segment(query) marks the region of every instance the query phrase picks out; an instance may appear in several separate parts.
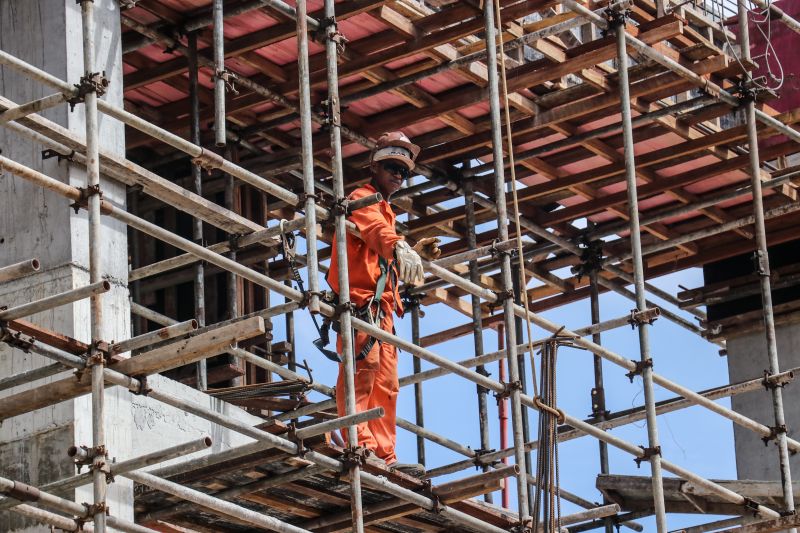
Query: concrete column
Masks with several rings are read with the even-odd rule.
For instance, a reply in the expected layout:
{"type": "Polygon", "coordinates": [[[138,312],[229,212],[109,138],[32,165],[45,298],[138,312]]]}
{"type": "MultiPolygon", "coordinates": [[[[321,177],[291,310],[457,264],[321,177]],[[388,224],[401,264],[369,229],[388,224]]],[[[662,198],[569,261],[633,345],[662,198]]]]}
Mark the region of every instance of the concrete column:
{"type": "MultiPolygon", "coordinates": [[[[741,427],[734,424],[735,447],[738,479],[780,481],[779,463],[774,441],[766,446],[759,436],[741,427]]],[[[763,329],[728,338],[727,342],[729,377],[732,383],[756,377],[762,374],[767,367],[767,355],[763,329]]],[[[763,389],[758,391],[732,397],[732,409],[766,425],[771,427],[774,423],[771,399],[769,390],[763,389]]],[[[781,369],[786,370],[800,366],[800,319],[796,322],[776,326],[776,336],[781,369]]],[[[784,406],[788,436],[797,439],[800,426],[800,390],[796,381],[784,387],[784,406]]],[[[793,480],[800,480],[800,454],[790,455],[790,464],[793,480]]]]}
{"type": "MultiPolygon", "coordinates": [[[[14,305],[89,283],[86,211],[75,213],[63,199],[9,175],[0,176],[0,266],[31,257],[40,258],[41,273],[0,286],[0,305],[14,305]]],[[[88,69],[83,66],[80,6],[73,0],[5,0],[0,3],[0,48],[71,83],[77,83],[86,70],[104,73],[111,82],[104,99],[122,106],[122,72],[119,9],[115,0],[95,0],[97,19],[97,63],[88,69]]],[[[5,476],[37,485],[75,473],[65,451],[72,444],[91,445],[91,403],[89,395],[5,421],[0,428],[0,469],[5,476]]],[[[103,297],[106,341],[130,336],[127,282],[127,229],[121,224],[104,218],[102,243],[103,273],[114,289],[103,297]]],[[[86,186],[83,169],[66,161],[42,160],[41,147],[0,127],[0,147],[4,155],[78,187],[86,186]]],[[[111,457],[126,458],[132,456],[131,410],[129,393],[116,389],[106,393],[107,444],[111,457]]],[[[31,317],[31,321],[84,341],[90,341],[88,300],[31,317]]],[[[10,70],[0,68],[0,92],[19,104],[54,92],[10,70]]],[[[0,346],[0,375],[10,375],[51,363],[38,357],[0,346]]],[[[110,488],[107,501],[114,516],[132,519],[132,483],[120,478],[110,488]]],[[[73,131],[76,138],[85,138],[83,106],[79,103],[71,113],[66,105],[43,112],[44,116],[73,131]]],[[[100,115],[101,149],[124,154],[124,126],[100,115]]],[[[8,512],[0,515],[0,531],[47,531],[43,526],[37,526],[8,512]]],[[[120,205],[126,204],[125,186],[102,177],[101,184],[104,198],[120,205]]],[[[65,497],[92,502],[91,486],[65,497]]],[[[16,393],[24,388],[20,387],[2,394],[16,393]]]]}

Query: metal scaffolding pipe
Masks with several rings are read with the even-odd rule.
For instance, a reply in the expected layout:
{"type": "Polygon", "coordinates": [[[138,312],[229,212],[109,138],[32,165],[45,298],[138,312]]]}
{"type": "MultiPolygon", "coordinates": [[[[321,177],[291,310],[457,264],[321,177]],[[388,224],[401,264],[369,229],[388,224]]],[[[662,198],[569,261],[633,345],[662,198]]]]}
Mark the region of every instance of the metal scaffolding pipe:
{"type": "MultiPolygon", "coordinates": [[[[476,221],[473,197],[474,187],[474,181],[469,180],[464,183],[464,195],[468,250],[477,250],[476,221]]],[[[480,444],[479,449],[485,451],[491,448],[489,428],[488,407],[488,389],[476,385],[479,420],[479,430],[480,444]]],[[[475,295],[470,296],[472,316],[472,331],[474,354],[476,358],[484,355],[484,345],[481,302],[479,297],[475,295]]],[[[469,264],[469,277],[471,282],[478,285],[481,280],[476,259],[470,259],[469,264]]],[[[475,371],[488,377],[488,373],[483,365],[478,365],[475,371]]],[[[493,503],[492,493],[487,493],[483,496],[487,503],[493,503]]],[[[527,463],[520,466],[522,470],[526,470],[526,464],[530,464],[528,455],[526,457],[527,463]]],[[[483,472],[489,472],[489,466],[483,465],[483,472]]],[[[516,241],[508,241],[515,246],[516,241]]],[[[465,166],[469,165],[465,161],[465,166]]],[[[415,387],[419,385],[415,382],[415,387]]]]}
{"type": "MultiPolygon", "coordinates": [[[[420,345],[420,316],[421,312],[419,299],[415,297],[411,297],[406,302],[405,309],[410,307],[411,317],[412,341],[415,345],[420,345]]],[[[414,384],[415,421],[417,426],[424,426],[424,413],[423,390],[421,382],[414,384]]],[[[426,464],[425,441],[423,437],[418,436],[416,440],[417,450],[417,461],[425,467],[426,464]]],[[[412,365],[414,376],[422,372],[421,365],[421,361],[417,356],[413,356],[412,365]]]]}
{"type": "MultiPolygon", "coordinates": [[[[506,392],[506,386],[493,380],[464,368],[453,362],[438,356],[427,350],[414,345],[359,319],[352,319],[352,324],[355,328],[368,333],[380,340],[391,343],[432,363],[446,368],[459,375],[499,393],[506,392]]],[[[279,283],[225,258],[208,252],[202,247],[176,236],[162,235],[184,249],[195,251],[199,254],[208,254],[208,261],[227,269],[241,269],[242,275],[256,283],[278,290],[282,290],[284,295],[300,300],[302,296],[299,292],[285,287],[279,283]]],[[[567,423],[579,430],[605,441],[639,458],[645,454],[641,448],[609,434],[575,418],[565,415],[567,423]]],[[[677,390],[679,394],[692,399],[693,403],[704,405],[721,414],[749,427],[760,425],[740,415],[733,417],[728,410],[710,402],[704,402],[705,398],[691,391],[662,378],[656,382],[671,390],[677,390]]],[[[493,302],[497,301],[497,295],[479,287],[474,287],[470,282],[425,262],[428,268],[435,273],[446,276],[456,284],[493,302]]],[[[583,339],[577,338],[574,343],[590,350],[623,367],[633,371],[633,363],[614,353],[583,339]]],[[[742,503],[744,498],[722,489],[692,473],[669,463],[669,467],[664,467],[688,479],[701,481],[726,498],[736,503],[742,503]]],[[[180,400],[160,395],[163,400],[176,406],[212,420],[224,422],[224,418],[209,410],[186,404],[180,400]]],[[[138,391],[140,385],[138,381],[106,368],[106,378],[112,382],[138,391]]],[[[104,204],[105,210],[116,218],[135,226],[147,227],[147,223],[104,204]]],[[[566,336],[575,336],[572,333],[533,313],[531,317],[534,322],[552,332],[559,331],[566,336]]],[[[64,184],[28,169],[28,173],[43,185],[61,189],[64,184]]],[[[521,396],[521,402],[534,409],[538,408],[533,399],[527,396],[521,396]]],[[[307,458],[324,465],[329,458],[318,457],[314,454],[306,454],[307,458]]],[[[329,316],[335,312],[328,304],[323,304],[320,311],[329,316]]],[[[778,514],[761,506],[758,511],[767,517],[778,514]]],[[[524,310],[515,305],[513,310],[524,315],[524,310]]],[[[161,228],[147,228],[158,235],[161,228]]],[[[74,194],[71,187],[67,186],[66,195],[74,194]]],[[[369,480],[370,475],[362,472],[362,476],[369,480]]],[[[245,434],[252,435],[252,428],[249,428],[245,434]]],[[[272,438],[268,433],[260,436],[272,438]]]]}
{"type": "Polygon", "coordinates": [[[27,383],[31,383],[63,372],[69,369],[60,363],[53,364],[37,368],[0,379],[0,391],[4,391],[19,385],[27,383]]]}
{"type": "MultiPolygon", "coordinates": [[[[189,97],[190,111],[190,136],[192,143],[199,146],[201,142],[199,111],[199,92],[197,54],[197,33],[193,31],[187,34],[188,53],[187,55],[188,67],[189,97]]],[[[205,326],[206,318],[205,293],[205,268],[203,262],[199,261],[193,265],[193,293],[194,315],[200,327],[205,326]]],[[[207,359],[202,359],[196,363],[197,390],[204,390],[208,389],[207,378],[207,359]]],[[[202,197],[202,168],[193,162],[191,166],[192,192],[202,197]]],[[[195,242],[200,243],[204,242],[203,221],[198,217],[192,217],[192,237],[195,242]]],[[[129,283],[133,279],[129,271],[129,283]]]]}
{"type": "MultiPolygon", "coordinates": [[[[82,29],[84,75],[80,83],[86,93],[83,97],[85,116],[86,148],[86,182],[88,221],[89,277],[90,284],[103,283],[101,208],[102,194],[100,175],[98,92],[108,81],[94,71],[96,51],[95,47],[96,25],[93,0],[80,0],[82,29]]],[[[105,386],[103,378],[105,359],[96,346],[104,334],[103,303],[99,292],[90,297],[90,331],[91,346],[87,361],[91,361],[92,447],[106,451],[105,422],[105,386]]],[[[93,519],[96,531],[102,533],[106,531],[107,512],[105,506],[107,490],[107,480],[102,468],[108,459],[107,452],[93,456],[93,492],[94,504],[93,519]]]]}
{"type": "MultiPolygon", "coordinates": [[[[512,430],[515,449],[515,460],[521,471],[526,471],[526,458],[524,448],[523,417],[520,399],[520,389],[516,385],[521,385],[516,346],[517,342],[513,311],[514,303],[510,296],[512,289],[512,279],[510,255],[505,252],[501,257],[501,285],[507,296],[502,302],[505,315],[505,326],[509,380],[514,386],[510,387],[512,430]]],[[[487,52],[487,66],[493,157],[495,177],[494,184],[495,197],[501,199],[505,197],[505,183],[502,142],[502,133],[500,111],[500,95],[497,56],[497,31],[493,1],[485,1],[484,8],[485,45],[487,52]]],[[[516,476],[519,520],[521,524],[525,523],[530,515],[527,483],[523,475],[516,476]]],[[[498,237],[500,241],[508,241],[508,220],[505,202],[499,201],[496,207],[498,223],[498,237]]]]}
{"type": "MultiPolygon", "coordinates": [[[[757,248],[754,258],[755,268],[759,278],[765,335],[770,376],[780,373],[780,364],[777,344],[770,277],[770,263],[766,231],[762,189],[761,191],[760,163],[756,117],[755,95],[744,99],[744,105],[749,153],[749,170],[752,192],[755,237],[757,248]]],[[[795,509],[787,436],[787,428],[781,387],[772,387],[770,391],[775,425],[774,436],[777,445],[780,471],[780,478],[784,503],[783,512],[794,515],[795,509]]],[[[738,9],[739,37],[742,57],[746,62],[750,60],[750,46],[747,9],[743,2],[737,2],[738,9]]],[[[745,72],[746,81],[752,81],[750,72],[745,72]]],[[[796,533],[797,529],[791,528],[790,533],[796,533]]]]}
{"type": "Polygon", "coordinates": [[[40,268],[40,264],[38,259],[35,258],[27,260],[0,268],[0,283],[11,281],[34,272],[38,272],[40,268]]]}
{"type": "Polygon", "coordinates": [[[13,508],[13,512],[27,517],[37,522],[54,526],[60,530],[67,531],[94,531],[93,526],[84,524],[83,521],[77,518],[71,518],[44,510],[27,504],[22,504],[13,508]]]}
{"type": "MultiPolygon", "coordinates": [[[[625,173],[627,187],[629,219],[636,306],[639,311],[644,311],[647,307],[645,291],[645,279],[641,243],[641,232],[638,215],[638,198],[634,148],[633,131],[631,123],[630,90],[628,74],[628,55],[626,45],[625,16],[620,12],[615,12],[617,20],[612,24],[616,39],[622,128],[623,133],[625,173]]],[[[667,533],[667,526],[662,473],[661,468],[661,448],[659,442],[653,385],[652,370],[653,362],[650,351],[649,329],[650,323],[644,319],[637,322],[640,350],[641,372],[645,401],[649,456],[657,530],[661,533],[667,533]]]]}
{"type": "Polygon", "coordinates": [[[56,106],[66,101],[66,99],[63,93],[57,93],[8,109],[0,112],[0,125],[2,125],[34,113],[38,113],[42,111],[56,106]]]}
{"type": "MultiPolygon", "coordinates": [[[[337,203],[346,201],[342,163],[341,124],[338,67],[338,47],[343,45],[335,19],[335,9],[334,0],[324,0],[325,19],[330,22],[325,29],[326,66],[330,128],[331,164],[332,170],[334,199],[337,203]]],[[[355,368],[349,276],[347,250],[347,236],[345,228],[345,213],[337,213],[334,218],[339,294],[341,312],[339,318],[340,327],[339,340],[341,340],[344,378],[345,415],[356,414],[355,384],[354,379],[355,368]]],[[[355,533],[364,533],[360,467],[357,462],[353,462],[350,471],[352,528],[355,533]]],[[[347,446],[355,450],[358,446],[357,429],[354,425],[347,428],[347,446]]]]}
{"type": "Polygon", "coordinates": [[[224,147],[226,143],[226,113],[225,109],[226,99],[226,81],[229,74],[225,66],[224,35],[223,0],[213,0],[212,8],[213,26],[213,52],[215,72],[214,77],[214,121],[215,143],[217,147],[224,147]]]}
{"type": "Polygon", "coordinates": [[[310,73],[308,41],[308,28],[307,5],[306,0],[298,0],[296,5],[297,11],[297,31],[299,100],[301,144],[301,154],[304,192],[305,198],[305,232],[307,257],[309,301],[308,306],[310,312],[314,314],[319,313],[319,283],[317,249],[316,199],[314,173],[314,159],[312,137],[310,73]]]}
{"type": "Polygon", "coordinates": [[[198,322],[193,319],[169,326],[131,338],[127,340],[121,341],[112,345],[113,352],[122,353],[144,348],[156,343],[191,333],[198,329],[198,322]]]}
{"type": "MultiPolygon", "coordinates": [[[[592,414],[601,421],[605,419],[607,414],[603,375],[602,358],[596,354],[592,354],[593,364],[594,387],[591,391],[592,414]]],[[[589,275],[590,283],[590,310],[592,323],[596,324],[600,322],[599,287],[597,281],[597,270],[592,270],[589,275]]],[[[602,441],[598,441],[599,462],[601,475],[609,473],[608,444],[602,441]]],[[[613,533],[613,521],[608,519],[604,521],[604,533],[613,533]]],[[[598,331],[592,333],[592,342],[601,346],[601,335],[598,331]]],[[[603,495],[603,502],[608,503],[607,497],[603,495]]]]}
{"type": "MultiPolygon", "coordinates": [[[[195,254],[203,259],[224,269],[232,271],[257,284],[271,289],[297,302],[304,298],[301,293],[255,271],[208,250],[157,226],[104,203],[104,209],[114,218],[177,247],[195,254]]],[[[719,414],[763,436],[770,436],[772,432],[768,427],[706,399],[691,390],[653,373],[655,383],[719,414]]],[[[636,366],[631,360],[593,343],[535,313],[530,313],[531,321],[551,332],[559,331],[566,336],[576,337],[574,343],[630,371],[635,370],[636,366]]],[[[423,359],[433,356],[443,364],[438,364],[460,375],[466,370],[468,376],[474,374],[456,363],[436,357],[431,352],[385,332],[364,321],[352,318],[352,323],[355,328],[369,333],[413,354],[424,354],[423,359]]],[[[424,264],[429,271],[468,292],[477,294],[490,302],[497,302],[497,296],[490,290],[475,286],[459,276],[423,260],[424,264]]],[[[19,164],[16,174],[50,189],[61,193],[68,197],[80,194],[76,189],[19,164]]],[[[321,304],[321,312],[328,316],[334,315],[335,310],[327,304],[321,304]]],[[[792,439],[786,439],[793,450],[800,450],[800,443],[792,439]]],[[[520,306],[515,305],[512,312],[525,317],[525,310],[520,306]]],[[[287,370],[273,363],[276,372],[290,374],[287,370]]],[[[271,363],[263,359],[261,364],[267,365],[271,363]]],[[[0,155],[0,165],[4,161],[0,155]]],[[[249,352],[241,351],[252,356],[249,352]]]]}
{"type": "MultiPolygon", "coordinates": [[[[722,233],[753,224],[756,220],[756,215],[749,215],[741,218],[721,223],[716,223],[707,228],[684,234],[672,239],[664,241],[659,241],[643,247],[641,252],[645,255],[671,248],[678,245],[713,236],[722,233]]],[[[800,211],[800,204],[794,203],[789,203],[763,212],[763,219],[767,220],[775,218],[800,211]]],[[[621,261],[631,258],[631,252],[627,252],[613,257],[606,257],[603,262],[614,262],[621,261]]]]}
{"type": "Polygon", "coordinates": [[[282,533],[309,533],[307,529],[302,529],[267,515],[206,494],[201,492],[147,473],[137,471],[124,473],[122,475],[136,482],[194,503],[202,507],[213,510],[224,515],[233,517],[253,525],[282,533]]]}
{"type": "Polygon", "coordinates": [[[9,321],[29,316],[41,312],[50,310],[57,307],[69,304],[107,292],[111,289],[111,285],[107,280],[102,280],[82,287],[40,299],[36,301],[10,308],[0,312],[0,320],[5,321],[9,321]]]}
{"type": "MultiPolygon", "coordinates": [[[[269,443],[274,447],[291,454],[299,453],[299,447],[294,443],[202,406],[184,400],[162,392],[151,384],[150,397],[206,419],[255,439],[269,443]]],[[[394,484],[382,476],[376,476],[360,470],[360,477],[371,486],[379,488],[404,500],[429,510],[434,510],[457,523],[487,533],[507,533],[503,529],[493,526],[460,511],[444,506],[438,506],[436,501],[394,484]]],[[[315,451],[306,451],[302,457],[330,470],[341,472],[344,466],[340,461],[315,451]]],[[[113,383],[133,391],[139,391],[142,385],[138,380],[106,368],[106,378],[113,383]]]]}
{"type": "MultiPolygon", "coordinates": [[[[12,498],[16,495],[26,499],[26,501],[33,501],[42,506],[70,514],[85,519],[91,518],[88,514],[85,506],[42,491],[29,485],[0,476],[0,493],[12,498]]],[[[95,514],[94,531],[99,532],[101,527],[106,525],[126,533],[156,533],[154,530],[108,515],[102,526],[97,523],[95,514]]]]}
{"type": "MultiPolygon", "coordinates": [[[[192,441],[116,463],[109,463],[110,474],[113,476],[186,455],[211,447],[212,441],[208,436],[198,440],[192,441]]],[[[67,491],[92,482],[92,472],[87,472],[43,485],[38,490],[49,492],[67,491]]],[[[17,499],[0,497],[0,510],[19,507],[17,499]]]]}
{"type": "Polygon", "coordinates": [[[307,439],[314,436],[340,429],[348,426],[352,426],[373,420],[384,416],[384,410],[381,406],[365,411],[323,422],[296,430],[295,434],[298,439],[307,439]]]}

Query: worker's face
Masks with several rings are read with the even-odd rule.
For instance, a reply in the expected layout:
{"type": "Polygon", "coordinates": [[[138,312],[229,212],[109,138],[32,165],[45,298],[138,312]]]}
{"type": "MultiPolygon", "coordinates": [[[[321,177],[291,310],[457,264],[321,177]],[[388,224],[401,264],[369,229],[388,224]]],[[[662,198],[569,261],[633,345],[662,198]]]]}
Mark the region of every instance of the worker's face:
{"type": "Polygon", "coordinates": [[[373,164],[373,183],[378,191],[387,199],[396,192],[403,186],[403,182],[408,178],[410,173],[407,167],[401,162],[389,159],[382,161],[373,164]]]}

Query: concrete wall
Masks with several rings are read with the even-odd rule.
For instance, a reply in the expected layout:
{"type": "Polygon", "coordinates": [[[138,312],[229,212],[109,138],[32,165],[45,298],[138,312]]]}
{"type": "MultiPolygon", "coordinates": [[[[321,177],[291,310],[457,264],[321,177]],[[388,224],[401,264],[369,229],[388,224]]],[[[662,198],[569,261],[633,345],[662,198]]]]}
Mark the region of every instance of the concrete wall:
{"type": "MultiPolygon", "coordinates": [[[[65,199],[8,174],[0,176],[0,266],[35,257],[43,264],[40,273],[0,285],[0,305],[11,306],[88,284],[88,249],[86,212],[74,213],[65,199]]],[[[65,451],[71,444],[91,445],[91,403],[89,395],[4,421],[0,427],[0,475],[38,485],[73,475],[75,470],[65,451]]],[[[0,5],[0,48],[62,79],[76,84],[83,74],[80,9],[74,0],[1,0],[0,5]]],[[[211,436],[215,444],[208,453],[247,443],[250,439],[145,397],[135,396],[117,387],[106,390],[106,442],[111,459],[118,461],[203,437],[211,436]]],[[[130,336],[127,278],[127,228],[107,218],[103,220],[102,260],[104,277],[112,282],[113,289],[103,297],[105,327],[102,340],[121,340],[130,336]]],[[[111,83],[104,99],[122,106],[122,83],[119,14],[116,0],[94,0],[97,14],[97,62],[92,71],[105,71],[111,83]]],[[[0,145],[3,155],[77,187],[85,186],[85,172],[77,165],[40,158],[43,147],[0,127],[0,145]]],[[[86,342],[90,340],[90,320],[88,300],[28,317],[33,322],[86,342]]],[[[244,411],[160,376],[150,377],[152,386],[255,425],[261,420],[244,411]]],[[[23,103],[55,92],[7,68],[0,68],[0,93],[17,103],[23,103]]],[[[52,363],[42,357],[20,352],[0,343],[0,375],[11,375],[52,363]]],[[[133,516],[133,492],[131,482],[118,476],[107,495],[112,515],[130,520],[133,516]]],[[[72,113],[66,105],[45,111],[42,115],[73,131],[76,138],[85,139],[83,109],[79,104],[72,113]]],[[[124,150],[124,126],[100,114],[102,148],[122,154],[124,150]]],[[[38,525],[9,512],[0,512],[0,532],[50,531],[46,526],[38,525]]],[[[101,176],[104,198],[124,207],[126,196],[125,186],[101,176]]],[[[89,486],[61,496],[81,502],[93,501],[89,486]]],[[[34,383],[37,388],[70,376],[69,372],[34,383]]],[[[30,385],[0,392],[4,396],[20,392],[30,385]]]]}
{"type": "MultiPolygon", "coordinates": [[[[734,425],[734,432],[738,478],[754,480],[780,480],[779,464],[776,446],[773,441],[766,446],[759,436],[744,428],[734,425]]],[[[727,339],[729,375],[731,383],[756,378],[763,375],[764,370],[769,368],[764,331],[761,331],[727,339]]],[[[733,409],[770,427],[774,425],[773,410],[770,392],[765,389],[732,397],[733,409]]],[[[781,371],[800,367],[800,324],[777,326],[776,331],[781,371]]],[[[800,426],[800,390],[796,381],[783,388],[783,400],[789,436],[797,439],[800,426]]],[[[790,455],[790,463],[793,480],[800,480],[800,455],[790,455]]]]}

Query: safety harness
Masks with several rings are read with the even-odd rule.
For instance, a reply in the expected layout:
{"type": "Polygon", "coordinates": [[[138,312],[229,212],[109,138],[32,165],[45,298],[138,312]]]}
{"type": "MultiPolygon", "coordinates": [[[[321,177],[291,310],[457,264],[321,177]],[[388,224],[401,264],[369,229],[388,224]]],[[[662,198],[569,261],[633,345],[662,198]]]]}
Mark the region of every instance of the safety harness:
{"type": "MultiPolygon", "coordinates": [[[[353,315],[358,318],[378,327],[385,314],[380,302],[391,272],[393,287],[397,284],[396,273],[393,267],[395,260],[390,262],[379,256],[378,263],[381,274],[376,283],[375,292],[365,305],[354,309],[353,315]],[[375,312],[372,311],[373,304],[376,308],[375,312]]],[[[312,314],[312,319],[320,337],[313,342],[314,346],[327,358],[338,363],[343,362],[341,357],[336,351],[326,348],[330,343],[330,330],[333,329],[337,333],[341,332],[339,321],[329,317],[324,318],[321,325],[317,322],[316,315],[312,314]]],[[[289,264],[293,279],[301,292],[305,293],[304,284],[296,265],[296,240],[293,233],[284,231],[285,220],[281,220],[280,224],[282,253],[289,264]]],[[[356,361],[366,358],[376,342],[381,343],[375,337],[369,336],[363,347],[356,355],[356,361]]],[[[338,308],[339,304],[339,295],[332,291],[327,291],[323,298],[328,303],[338,308]]],[[[330,284],[327,273],[324,280],[330,284]]],[[[351,338],[356,339],[354,330],[351,338]]]]}

